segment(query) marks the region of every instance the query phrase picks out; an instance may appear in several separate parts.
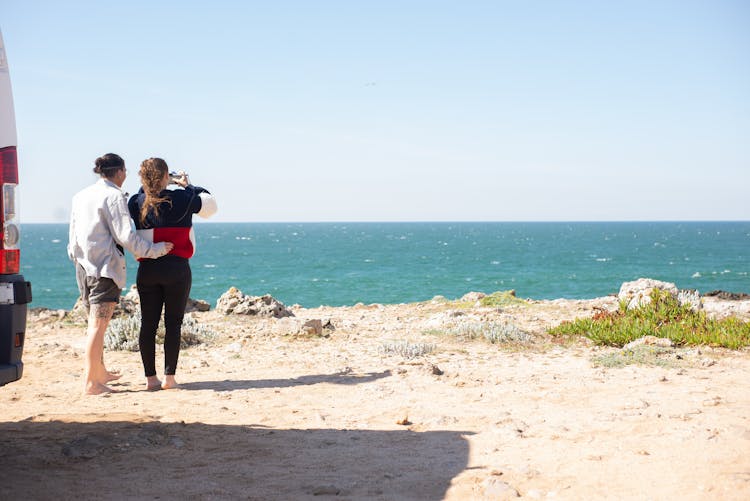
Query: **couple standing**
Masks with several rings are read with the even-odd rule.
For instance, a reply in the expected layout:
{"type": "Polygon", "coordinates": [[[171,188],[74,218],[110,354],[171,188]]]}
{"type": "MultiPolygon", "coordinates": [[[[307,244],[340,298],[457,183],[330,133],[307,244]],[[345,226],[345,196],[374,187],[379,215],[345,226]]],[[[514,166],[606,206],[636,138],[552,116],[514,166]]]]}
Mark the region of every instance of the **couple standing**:
{"type": "Polygon", "coordinates": [[[98,394],[113,391],[106,384],[121,377],[118,373],[107,371],[103,361],[104,334],[126,283],[125,249],[129,250],[139,261],[136,283],[141,303],[141,324],[139,336],[139,347],[149,390],[177,388],[175,376],[180,346],[182,321],[192,282],[189,260],[195,249],[192,214],[208,218],[216,212],[216,200],[206,189],[191,185],[185,173],[172,180],[166,162],[159,158],[150,158],[142,162],[139,173],[142,185],[138,193],[129,199],[121,189],[126,177],[125,162],[117,154],[109,153],[96,160],[94,171],[102,177],[97,182],[76,194],[73,199],[69,232],[68,256],[75,262],[77,281],[81,297],[89,312],[87,334],[84,394],[98,394]],[[166,333],[164,347],[165,359],[164,382],[157,378],[155,365],[155,340],[163,307],[166,333]],[[166,189],[171,183],[179,185],[179,189],[166,189]]]}

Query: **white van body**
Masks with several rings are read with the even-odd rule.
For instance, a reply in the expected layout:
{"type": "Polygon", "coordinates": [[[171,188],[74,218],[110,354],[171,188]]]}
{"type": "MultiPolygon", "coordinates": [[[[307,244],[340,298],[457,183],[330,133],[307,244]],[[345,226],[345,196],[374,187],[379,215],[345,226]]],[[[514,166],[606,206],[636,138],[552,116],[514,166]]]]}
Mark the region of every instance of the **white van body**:
{"type": "Polygon", "coordinates": [[[18,182],[17,140],[14,108],[6,50],[0,32],[0,386],[19,380],[24,372],[22,358],[25,335],[28,304],[31,300],[31,285],[20,273],[20,232],[17,215],[17,204],[16,190],[18,182]]]}
{"type": "Polygon", "coordinates": [[[17,145],[17,140],[14,108],[8,64],[3,39],[0,31],[0,110],[2,110],[0,114],[0,148],[17,145]]]}

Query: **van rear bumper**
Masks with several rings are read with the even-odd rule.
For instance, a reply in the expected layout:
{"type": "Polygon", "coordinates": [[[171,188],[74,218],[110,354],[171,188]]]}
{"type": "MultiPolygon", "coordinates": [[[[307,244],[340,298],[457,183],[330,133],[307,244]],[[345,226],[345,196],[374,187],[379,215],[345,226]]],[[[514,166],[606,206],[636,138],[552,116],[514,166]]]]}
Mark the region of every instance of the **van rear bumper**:
{"type": "Polygon", "coordinates": [[[4,364],[0,365],[0,386],[7,384],[7,383],[19,380],[22,376],[23,372],[23,363],[19,362],[16,364],[4,364]]]}
{"type": "Polygon", "coordinates": [[[0,386],[20,379],[23,374],[23,365],[22,358],[26,327],[28,304],[32,299],[31,284],[25,281],[22,275],[13,274],[11,275],[0,275],[0,386]]]}

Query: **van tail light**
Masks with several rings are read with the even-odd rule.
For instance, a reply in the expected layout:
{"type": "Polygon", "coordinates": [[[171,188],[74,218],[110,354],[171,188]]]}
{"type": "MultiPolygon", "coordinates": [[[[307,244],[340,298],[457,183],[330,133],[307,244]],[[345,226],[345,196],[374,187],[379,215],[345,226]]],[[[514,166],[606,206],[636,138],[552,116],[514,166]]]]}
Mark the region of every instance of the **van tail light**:
{"type": "Polygon", "coordinates": [[[20,269],[20,252],[19,247],[20,233],[17,210],[17,194],[18,174],[17,151],[15,146],[0,149],[0,184],[1,188],[0,197],[0,227],[2,227],[2,239],[0,243],[0,274],[18,274],[20,269]]]}

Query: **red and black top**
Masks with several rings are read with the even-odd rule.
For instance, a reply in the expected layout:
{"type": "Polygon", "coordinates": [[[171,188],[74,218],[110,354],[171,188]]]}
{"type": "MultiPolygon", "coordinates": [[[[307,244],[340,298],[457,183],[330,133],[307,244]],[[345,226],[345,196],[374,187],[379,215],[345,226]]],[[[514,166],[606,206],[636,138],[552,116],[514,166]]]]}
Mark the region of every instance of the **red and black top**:
{"type": "Polygon", "coordinates": [[[145,222],[141,222],[140,214],[145,198],[145,194],[142,188],[129,199],[128,206],[131,217],[135,223],[137,233],[146,240],[153,242],[170,241],[175,246],[169,254],[185,258],[191,258],[195,252],[195,239],[192,224],[192,215],[196,214],[202,217],[209,217],[216,212],[216,203],[214,198],[205,188],[189,185],[183,189],[163,190],[158,196],[168,199],[159,204],[159,216],[155,217],[153,209],[148,213],[145,222]]]}

